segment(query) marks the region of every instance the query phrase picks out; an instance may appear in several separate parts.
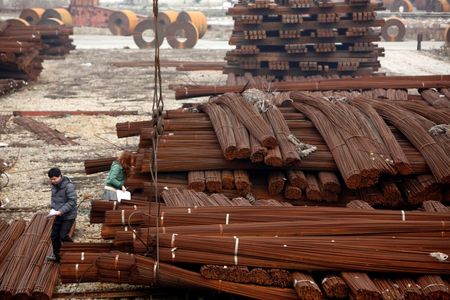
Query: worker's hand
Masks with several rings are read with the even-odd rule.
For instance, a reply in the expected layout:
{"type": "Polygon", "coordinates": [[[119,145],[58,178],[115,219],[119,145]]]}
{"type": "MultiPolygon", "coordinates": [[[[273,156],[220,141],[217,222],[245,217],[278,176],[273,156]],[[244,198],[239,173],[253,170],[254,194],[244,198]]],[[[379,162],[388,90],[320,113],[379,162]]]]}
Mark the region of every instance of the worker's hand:
{"type": "Polygon", "coordinates": [[[60,211],[56,211],[55,214],[57,216],[61,216],[62,214],[62,212],[60,211]]]}
{"type": "Polygon", "coordinates": [[[122,186],[122,191],[125,192],[127,190],[125,186],[122,186]]]}

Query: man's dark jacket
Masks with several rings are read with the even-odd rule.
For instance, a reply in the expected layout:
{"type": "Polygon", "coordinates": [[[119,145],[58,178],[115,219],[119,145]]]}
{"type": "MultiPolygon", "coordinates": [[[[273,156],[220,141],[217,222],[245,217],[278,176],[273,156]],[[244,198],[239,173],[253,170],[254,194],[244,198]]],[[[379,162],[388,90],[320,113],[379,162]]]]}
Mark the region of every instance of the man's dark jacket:
{"type": "Polygon", "coordinates": [[[77,215],[77,196],[74,185],[71,180],[64,175],[58,185],[52,185],[51,208],[61,212],[62,214],[61,219],[68,220],[75,219],[77,215]]]}

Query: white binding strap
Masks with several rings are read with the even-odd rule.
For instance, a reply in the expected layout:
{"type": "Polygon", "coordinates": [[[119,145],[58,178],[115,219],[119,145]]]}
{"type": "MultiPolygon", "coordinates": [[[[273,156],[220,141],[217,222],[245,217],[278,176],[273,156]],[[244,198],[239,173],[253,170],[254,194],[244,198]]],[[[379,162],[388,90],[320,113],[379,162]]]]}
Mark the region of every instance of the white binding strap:
{"type": "Polygon", "coordinates": [[[229,213],[227,213],[226,216],[225,220],[225,224],[228,225],[229,223],[229,213]]]}
{"type": "Polygon", "coordinates": [[[239,238],[235,236],[234,239],[235,237],[235,244],[234,259],[234,264],[237,265],[238,265],[238,252],[239,242],[239,238]]]}
{"type": "Polygon", "coordinates": [[[84,261],[85,257],[85,256],[84,252],[81,252],[81,258],[80,256],[81,261],[84,261]]]}
{"type": "Polygon", "coordinates": [[[121,213],[122,225],[125,225],[125,210],[121,210],[121,213]]]}
{"type": "Polygon", "coordinates": [[[404,210],[401,210],[402,217],[402,221],[406,221],[406,215],[404,210]]]}
{"type": "Polygon", "coordinates": [[[179,234],[174,233],[173,235],[172,233],[171,244],[171,248],[174,248],[175,246],[175,242],[176,236],[179,234]]]}

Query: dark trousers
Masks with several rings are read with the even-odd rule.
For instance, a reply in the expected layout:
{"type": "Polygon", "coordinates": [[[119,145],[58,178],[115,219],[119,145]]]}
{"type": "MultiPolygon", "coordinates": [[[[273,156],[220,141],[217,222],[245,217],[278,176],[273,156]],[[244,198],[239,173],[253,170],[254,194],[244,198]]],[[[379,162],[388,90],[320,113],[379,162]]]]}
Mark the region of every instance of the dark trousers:
{"type": "Polygon", "coordinates": [[[75,220],[76,219],[64,220],[60,217],[56,217],[53,224],[52,229],[51,237],[53,249],[54,254],[58,261],[60,258],[60,253],[61,243],[64,242],[73,242],[69,235],[70,230],[75,220]]]}

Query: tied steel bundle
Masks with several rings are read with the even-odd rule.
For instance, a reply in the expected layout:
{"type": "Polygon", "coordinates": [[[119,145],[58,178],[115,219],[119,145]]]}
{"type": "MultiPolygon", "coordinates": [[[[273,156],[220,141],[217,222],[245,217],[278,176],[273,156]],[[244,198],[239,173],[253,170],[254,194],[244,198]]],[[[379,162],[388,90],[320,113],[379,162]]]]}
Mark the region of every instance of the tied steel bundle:
{"type": "MultiPolygon", "coordinates": [[[[280,98],[271,94],[248,90],[241,94],[230,93],[211,98],[208,102],[197,107],[198,111],[175,110],[165,112],[165,132],[160,138],[158,158],[158,170],[163,173],[157,187],[161,192],[164,187],[190,187],[197,191],[222,192],[232,198],[253,194],[257,200],[275,197],[286,200],[340,203],[345,199],[363,199],[374,205],[393,207],[414,206],[431,199],[442,201],[448,198],[448,185],[450,178],[450,140],[447,125],[450,121],[445,108],[431,106],[420,96],[414,96],[415,101],[407,101],[412,96],[396,90],[386,93],[393,101],[376,100],[377,95],[387,95],[378,89],[364,92],[293,92],[282,97],[290,99],[281,107],[274,105],[280,98]],[[250,175],[246,189],[230,184],[229,170],[262,170],[269,179],[265,188],[250,175]],[[293,171],[304,172],[305,183],[297,183],[291,175],[293,171]],[[187,176],[176,175],[177,180],[169,179],[171,172],[188,172],[187,176]],[[271,168],[284,168],[281,172],[271,168]],[[254,101],[255,97],[265,101],[254,101]]],[[[118,136],[140,135],[140,148],[134,155],[134,174],[129,176],[128,181],[147,196],[151,195],[148,177],[149,166],[153,158],[151,144],[152,131],[150,121],[138,123],[121,123],[117,125],[118,136]]],[[[109,160],[86,162],[86,172],[92,172],[107,169],[109,160]]],[[[425,85],[433,79],[425,77],[421,78],[425,85]]],[[[437,85],[446,84],[443,76],[437,85]]],[[[401,79],[402,86],[406,86],[405,79],[401,79]]],[[[445,95],[446,89],[442,89],[440,95],[445,95]]]]}

